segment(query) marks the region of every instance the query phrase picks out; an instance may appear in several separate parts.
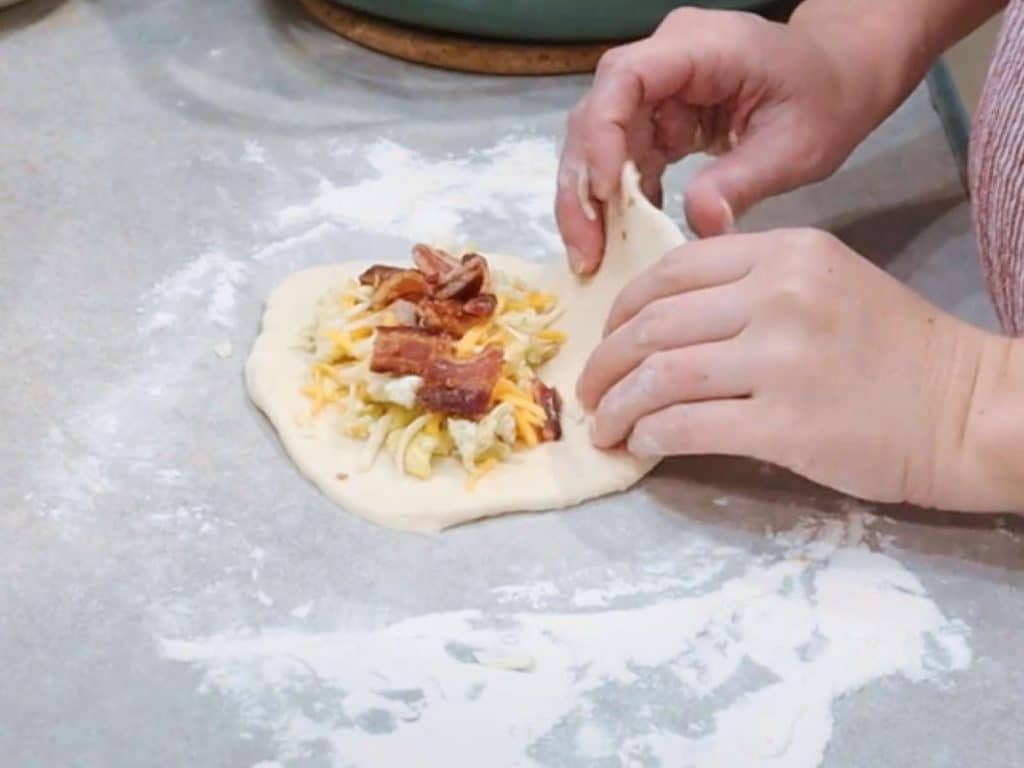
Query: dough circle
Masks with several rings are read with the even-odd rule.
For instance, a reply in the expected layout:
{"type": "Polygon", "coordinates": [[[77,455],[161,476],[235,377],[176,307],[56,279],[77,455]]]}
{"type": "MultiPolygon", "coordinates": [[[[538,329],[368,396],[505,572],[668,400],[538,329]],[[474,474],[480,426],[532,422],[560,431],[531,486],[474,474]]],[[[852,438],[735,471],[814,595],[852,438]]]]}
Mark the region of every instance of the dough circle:
{"type": "Polygon", "coordinates": [[[574,398],[575,383],[589,355],[600,340],[604,321],[623,285],[685,239],[672,220],[642,197],[635,167],[625,165],[620,194],[606,208],[606,249],[601,270],[588,280],[575,277],[561,262],[544,265],[502,255],[486,255],[492,267],[518,276],[539,289],[555,291],[566,312],[556,326],[569,335],[560,353],[540,370],[545,381],[558,389],[566,401],[562,440],[514,454],[468,491],[465,472],[455,460],[438,461],[431,479],[424,481],[400,473],[390,456],[382,454],[370,470],[357,471],[364,442],[341,436],[333,427],[329,410],[305,427],[295,417],[308,411],[308,402],[299,391],[309,365],[309,355],[296,344],[322,294],[371,265],[367,262],[350,262],[307,269],[290,276],[274,290],[267,303],[261,330],[246,364],[246,382],[251,399],[274,425],[285,449],[300,471],[341,507],[386,527],[432,533],[457,524],[504,513],[564,508],[583,501],[629,488],[653,468],[656,462],[636,459],[622,450],[600,451],[589,440],[589,426],[574,398]]]}

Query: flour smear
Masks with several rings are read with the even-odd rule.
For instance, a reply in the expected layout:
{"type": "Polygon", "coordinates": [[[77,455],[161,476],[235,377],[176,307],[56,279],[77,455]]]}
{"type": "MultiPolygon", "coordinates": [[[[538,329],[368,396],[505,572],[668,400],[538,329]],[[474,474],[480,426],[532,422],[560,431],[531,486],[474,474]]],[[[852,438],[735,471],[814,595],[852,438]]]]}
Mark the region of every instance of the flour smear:
{"type": "MultiPolygon", "coordinates": [[[[282,209],[276,221],[283,229],[329,222],[383,235],[436,242],[452,239],[483,238],[491,227],[466,227],[471,220],[498,222],[500,229],[515,231],[524,226],[547,249],[555,253],[560,247],[554,228],[553,207],[558,162],[553,140],[540,137],[510,137],[487,149],[468,150],[466,154],[432,159],[387,139],[357,148],[345,147],[337,153],[368,164],[370,172],[367,179],[345,186],[324,180],[312,201],[282,209]]],[[[479,242],[480,247],[493,250],[493,243],[479,242]]]]}
{"type": "Polygon", "coordinates": [[[163,638],[159,644],[166,658],[196,666],[204,675],[203,692],[228,699],[239,710],[245,730],[269,736],[277,753],[264,757],[282,766],[304,764],[313,754],[335,766],[506,766],[577,765],[814,768],[822,763],[833,729],[835,702],[882,678],[898,676],[915,683],[935,683],[972,663],[966,627],[944,616],[917,579],[891,555],[880,552],[867,515],[857,513],[845,521],[807,522],[774,538],[772,555],[760,555],[697,538],[675,563],[658,564],[651,579],[639,581],[632,595],[622,581],[610,584],[608,594],[561,595],[573,609],[547,612],[536,607],[559,596],[555,584],[512,585],[494,589],[497,611],[468,610],[415,616],[380,628],[315,633],[291,627],[190,638],[163,638]]]}

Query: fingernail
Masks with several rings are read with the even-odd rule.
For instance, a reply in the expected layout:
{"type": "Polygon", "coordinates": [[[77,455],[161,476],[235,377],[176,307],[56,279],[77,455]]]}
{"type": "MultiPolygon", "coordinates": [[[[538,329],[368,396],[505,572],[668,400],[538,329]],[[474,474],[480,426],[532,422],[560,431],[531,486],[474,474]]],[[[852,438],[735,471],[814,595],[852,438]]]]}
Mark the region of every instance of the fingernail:
{"type": "Polygon", "coordinates": [[[575,246],[567,246],[567,256],[571,269],[577,274],[583,274],[585,266],[582,253],[575,246]]]}
{"type": "Polygon", "coordinates": [[[736,230],[736,225],[735,218],[731,205],[724,199],[722,199],[721,203],[723,211],[723,221],[722,230],[724,234],[735,234],[736,230]]]}

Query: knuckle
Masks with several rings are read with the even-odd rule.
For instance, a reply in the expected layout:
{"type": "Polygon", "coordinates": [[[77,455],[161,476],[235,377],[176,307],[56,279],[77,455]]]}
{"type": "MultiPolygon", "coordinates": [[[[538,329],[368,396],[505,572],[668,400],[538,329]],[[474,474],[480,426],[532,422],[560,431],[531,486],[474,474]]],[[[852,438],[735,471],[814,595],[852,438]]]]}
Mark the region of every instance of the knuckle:
{"type": "Polygon", "coordinates": [[[694,24],[703,21],[706,15],[705,10],[690,6],[685,6],[676,9],[669,13],[665,18],[664,24],[673,27],[678,27],[686,29],[692,28],[694,24]]]}
{"type": "Polygon", "coordinates": [[[780,278],[774,292],[774,303],[777,307],[790,314],[801,315],[809,314],[815,305],[818,294],[818,288],[817,283],[812,274],[806,271],[794,271],[780,278]]]}
{"type": "Polygon", "coordinates": [[[834,167],[830,150],[826,144],[819,139],[812,139],[807,142],[799,156],[799,161],[802,177],[812,182],[822,181],[830,174],[834,167]]]}
{"type": "Polygon", "coordinates": [[[660,277],[668,284],[675,284],[681,282],[680,278],[687,268],[692,262],[692,257],[685,253],[683,248],[674,248],[663,255],[658,262],[657,271],[660,277]]]}
{"type": "Polygon", "coordinates": [[[600,58],[596,70],[596,76],[601,77],[623,66],[627,55],[625,46],[620,46],[607,50],[600,58]]]}
{"type": "Polygon", "coordinates": [[[661,334],[662,321],[657,303],[652,303],[642,308],[631,321],[632,340],[638,347],[646,349],[656,344],[661,334]]]}
{"type": "Polygon", "coordinates": [[[779,298],[788,300],[799,306],[817,301],[827,287],[824,277],[828,272],[828,266],[835,252],[836,238],[824,231],[809,228],[782,231],[774,270],[775,278],[775,292],[779,298]]]}
{"type": "Polygon", "coordinates": [[[764,29],[770,22],[752,13],[737,11],[722,14],[724,24],[726,24],[733,40],[738,44],[746,43],[748,44],[756,40],[759,35],[763,34],[764,29]]]}
{"type": "Polygon", "coordinates": [[[784,381],[789,381],[796,377],[804,374],[809,363],[809,356],[810,346],[803,334],[792,334],[772,345],[768,358],[776,376],[780,377],[784,381]]]}
{"type": "Polygon", "coordinates": [[[806,227],[783,230],[780,245],[784,255],[793,265],[804,266],[813,263],[819,258],[822,251],[828,249],[834,239],[832,235],[820,229],[806,227]]]}
{"type": "Polygon", "coordinates": [[[707,373],[694,364],[694,361],[686,356],[669,352],[662,352],[651,355],[648,359],[650,370],[650,375],[655,391],[668,393],[683,391],[691,391],[707,378],[707,373]]]}
{"type": "Polygon", "coordinates": [[[646,358],[638,367],[635,374],[637,387],[641,389],[648,396],[661,390],[667,377],[667,367],[666,356],[662,353],[655,353],[646,358]]]}

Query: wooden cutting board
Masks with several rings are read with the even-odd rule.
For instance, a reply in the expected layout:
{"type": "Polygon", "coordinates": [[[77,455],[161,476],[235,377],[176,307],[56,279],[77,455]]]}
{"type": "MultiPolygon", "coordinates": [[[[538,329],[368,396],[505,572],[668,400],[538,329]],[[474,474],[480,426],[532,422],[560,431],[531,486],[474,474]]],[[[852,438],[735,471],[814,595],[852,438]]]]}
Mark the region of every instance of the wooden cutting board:
{"type": "Polygon", "coordinates": [[[419,64],[451,70],[492,75],[554,75],[592,72],[602,54],[616,43],[580,44],[538,44],[476,39],[433,32],[399,24],[341,7],[327,0],[298,0],[310,15],[323,25],[347,39],[372,50],[419,64]]]}

